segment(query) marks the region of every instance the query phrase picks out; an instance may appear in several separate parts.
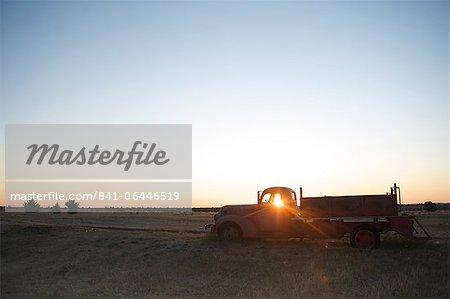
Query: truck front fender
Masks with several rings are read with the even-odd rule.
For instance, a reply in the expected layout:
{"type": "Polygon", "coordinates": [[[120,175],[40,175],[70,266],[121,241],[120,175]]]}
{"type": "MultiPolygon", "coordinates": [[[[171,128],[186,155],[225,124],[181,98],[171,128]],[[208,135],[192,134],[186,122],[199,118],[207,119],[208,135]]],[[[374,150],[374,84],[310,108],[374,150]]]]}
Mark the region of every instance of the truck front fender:
{"type": "Polygon", "coordinates": [[[236,215],[227,215],[220,217],[216,222],[216,231],[220,232],[221,226],[227,223],[233,223],[237,225],[238,225],[241,230],[243,239],[244,238],[253,238],[257,237],[257,230],[255,225],[251,220],[244,216],[236,215]]]}

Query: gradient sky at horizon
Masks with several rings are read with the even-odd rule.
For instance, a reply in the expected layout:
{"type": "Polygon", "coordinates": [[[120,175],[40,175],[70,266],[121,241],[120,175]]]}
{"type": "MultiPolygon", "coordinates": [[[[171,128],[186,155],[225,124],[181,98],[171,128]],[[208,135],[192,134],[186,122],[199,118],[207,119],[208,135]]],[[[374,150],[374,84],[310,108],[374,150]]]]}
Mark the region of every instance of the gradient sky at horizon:
{"type": "Polygon", "coordinates": [[[395,182],[401,186],[404,202],[449,202],[449,1],[315,2],[107,2],[1,1],[1,61],[2,133],[1,166],[4,170],[4,123],[193,123],[193,206],[211,206],[256,201],[256,191],[271,185],[303,186],[305,196],[317,195],[383,193],[395,182]]]}

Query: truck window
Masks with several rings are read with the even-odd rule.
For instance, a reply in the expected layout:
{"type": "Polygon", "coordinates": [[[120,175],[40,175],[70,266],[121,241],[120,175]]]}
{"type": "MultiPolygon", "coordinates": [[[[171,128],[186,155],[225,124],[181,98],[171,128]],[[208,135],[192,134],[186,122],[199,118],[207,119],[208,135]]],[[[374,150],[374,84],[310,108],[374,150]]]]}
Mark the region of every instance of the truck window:
{"type": "Polygon", "coordinates": [[[270,202],[271,197],[271,193],[265,193],[263,196],[262,200],[261,201],[262,204],[266,204],[270,202]]]}

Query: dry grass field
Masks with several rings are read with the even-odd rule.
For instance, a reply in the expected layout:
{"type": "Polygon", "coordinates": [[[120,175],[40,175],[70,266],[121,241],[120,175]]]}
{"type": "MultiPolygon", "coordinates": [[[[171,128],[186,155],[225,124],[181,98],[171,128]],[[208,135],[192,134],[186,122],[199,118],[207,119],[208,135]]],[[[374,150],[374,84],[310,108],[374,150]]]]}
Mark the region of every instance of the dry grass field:
{"type": "Polygon", "coordinates": [[[441,212],[429,213],[419,213],[419,218],[435,239],[428,241],[411,241],[395,235],[384,236],[380,249],[370,251],[353,249],[348,244],[348,239],[334,240],[259,240],[227,244],[218,241],[216,237],[203,231],[203,225],[211,222],[213,213],[193,213],[179,214],[161,213],[117,214],[23,214],[1,213],[1,298],[122,297],[258,298],[315,297],[369,297],[373,298],[398,297],[410,298],[415,297],[449,298],[449,214],[441,212]]]}

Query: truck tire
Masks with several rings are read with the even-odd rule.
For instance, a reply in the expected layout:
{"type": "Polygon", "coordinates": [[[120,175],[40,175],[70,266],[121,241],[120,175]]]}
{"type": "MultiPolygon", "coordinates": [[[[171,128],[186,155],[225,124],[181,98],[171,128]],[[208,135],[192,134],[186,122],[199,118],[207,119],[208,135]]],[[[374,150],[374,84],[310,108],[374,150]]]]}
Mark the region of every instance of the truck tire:
{"type": "Polygon", "coordinates": [[[225,223],[220,226],[218,233],[219,237],[219,240],[224,241],[238,241],[242,240],[242,232],[240,228],[237,224],[233,223],[225,223]]]}
{"type": "Polygon", "coordinates": [[[364,249],[375,249],[379,247],[380,243],[380,234],[378,230],[371,226],[367,225],[368,226],[362,226],[358,227],[351,233],[350,238],[350,243],[352,247],[364,249]]]}

